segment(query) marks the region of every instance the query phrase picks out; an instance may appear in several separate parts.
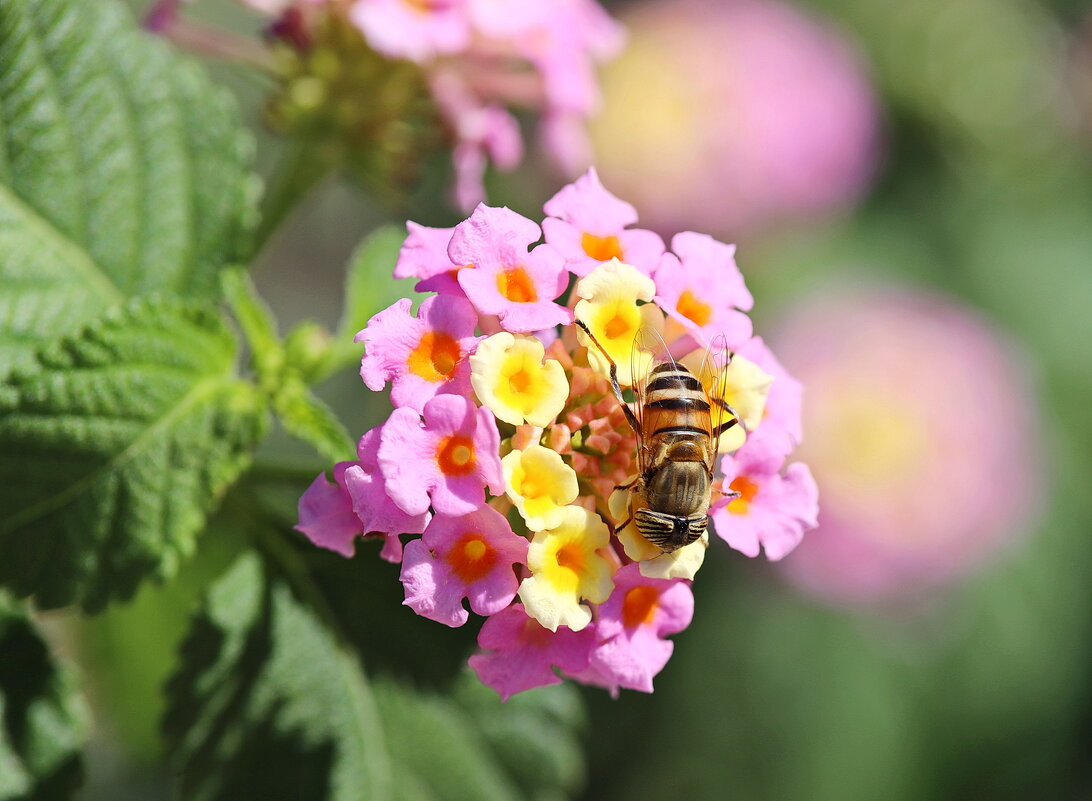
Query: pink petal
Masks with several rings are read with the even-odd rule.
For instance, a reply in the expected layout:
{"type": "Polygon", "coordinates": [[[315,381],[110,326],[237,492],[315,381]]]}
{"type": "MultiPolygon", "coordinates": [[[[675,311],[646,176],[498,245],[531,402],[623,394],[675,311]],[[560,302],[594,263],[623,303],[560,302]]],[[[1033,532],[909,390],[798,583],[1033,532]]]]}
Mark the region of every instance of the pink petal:
{"type": "Polygon", "coordinates": [[[305,534],[315,545],[332,550],[346,557],[354,555],[354,539],[363,533],[361,522],[353,512],[349,496],[341,485],[329,483],[323,474],[319,474],[301,497],[298,504],[298,523],[295,528],[305,534]]]}

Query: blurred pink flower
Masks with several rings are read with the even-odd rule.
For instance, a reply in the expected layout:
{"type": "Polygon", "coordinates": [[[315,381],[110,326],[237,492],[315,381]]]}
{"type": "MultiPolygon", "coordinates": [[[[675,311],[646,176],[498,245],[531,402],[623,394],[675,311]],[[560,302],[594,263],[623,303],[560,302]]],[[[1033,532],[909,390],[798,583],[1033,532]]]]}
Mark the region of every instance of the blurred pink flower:
{"type": "Polygon", "coordinates": [[[465,3],[458,0],[432,0],[421,2],[402,0],[364,0],[350,5],[350,18],[362,32],[374,49],[390,57],[421,61],[441,55],[455,53],[467,47],[471,39],[471,29],[465,13],[465,3]]]}
{"type": "Polygon", "coordinates": [[[786,366],[806,385],[805,440],[796,455],[807,460],[825,497],[817,531],[812,531],[783,569],[796,583],[820,595],[854,602],[915,595],[963,575],[1025,529],[1041,485],[1035,408],[1018,351],[975,314],[942,297],[908,290],[883,289],[847,291],[813,299],[788,319],[775,340],[786,366]]]}
{"type": "MultiPolygon", "coordinates": [[[[351,62],[346,68],[348,75],[374,75],[390,83],[394,65],[412,62],[419,70],[438,116],[449,136],[454,170],[454,197],[461,209],[469,210],[484,197],[482,178],[488,161],[502,169],[512,169],[523,157],[523,138],[514,111],[527,109],[539,115],[542,145],[550,157],[570,175],[586,166],[590,152],[583,123],[599,107],[600,95],[595,73],[596,64],[613,57],[622,47],[622,30],[594,0],[353,0],[242,0],[247,5],[274,18],[270,29],[278,39],[305,54],[323,41],[324,27],[331,19],[344,20],[363,36],[362,46],[386,60],[388,69],[355,70],[351,62]]],[[[325,91],[342,105],[370,106],[405,93],[404,87],[390,90],[388,85],[350,84],[325,91]]],[[[148,20],[159,30],[170,32],[178,0],[160,0],[148,20]]],[[[328,80],[331,76],[304,74],[306,79],[328,80]]],[[[392,108],[387,115],[396,118],[400,110],[392,108]]]]}
{"type": "Polygon", "coordinates": [[[636,6],[622,18],[630,33],[630,47],[603,72],[604,111],[592,121],[592,135],[601,176],[642,209],[643,222],[658,230],[694,228],[717,234],[740,235],[783,219],[806,218],[828,214],[852,204],[867,187],[877,163],[879,125],[877,103],[863,64],[847,41],[832,28],[783,3],[761,0],[665,0],[636,6]]]}

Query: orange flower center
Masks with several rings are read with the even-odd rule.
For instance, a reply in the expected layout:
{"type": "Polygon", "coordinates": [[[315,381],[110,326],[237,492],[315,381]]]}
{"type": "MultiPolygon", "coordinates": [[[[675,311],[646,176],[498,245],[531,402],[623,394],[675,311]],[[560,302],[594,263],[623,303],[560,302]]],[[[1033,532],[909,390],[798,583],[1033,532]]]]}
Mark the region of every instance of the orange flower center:
{"type": "Polygon", "coordinates": [[[647,586],[638,586],[629,590],[624,597],[622,608],[622,618],[624,626],[630,628],[651,622],[658,605],[660,594],[655,588],[647,586]]]}
{"type": "Polygon", "coordinates": [[[618,237],[614,235],[603,237],[584,232],[582,236],[581,244],[584,251],[589,257],[601,261],[607,261],[613,258],[623,259],[623,252],[618,237]]]}
{"type": "Polygon", "coordinates": [[[631,324],[620,316],[614,316],[604,327],[604,333],[608,339],[615,339],[620,337],[632,328],[631,324]]]}
{"type": "Polygon", "coordinates": [[[497,274],[497,285],[499,293],[512,302],[521,303],[528,303],[537,301],[537,293],[533,282],[524,267],[514,267],[497,274]]]}
{"type": "Polygon", "coordinates": [[[688,288],[680,296],[677,303],[677,312],[689,319],[699,326],[704,326],[709,323],[712,317],[712,306],[699,300],[688,288]]]}
{"type": "Polygon", "coordinates": [[[424,334],[416,348],[411,352],[407,360],[407,365],[410,372],[432,383],[449,380],[462,355],[457,341],[445,332],[429,331],[424,334]]]}
{"type": "Polygon", "coordinates": [[[526,392],[532,381],[531,377],[526,370],[521,369],[508,377],[508,382],[510,391],[515,394],[521,394],[526,392]]]}
{"type": "Polygon", "coordinates": [[[455,546],[446,553],[445,559],[455,574],[465,583],[471,583],[480,579],[489,573],[497,561],[496,551],[487,544],[479,533],[471,532],[464,535],[455,546]]]}
{"type": "Polygon", "coordinates": [[[444,440],[438,449],[436,458],[441,471],[446,475],[465,475],[473,471],[475,466],[474,446],[472,440],[468,437],[460,435],[453,435],[444,440]]]}
{"type": "Polygon", "coordinates": [[[739,476],[732,481],[729,489],[740,492],[740,497],[730,502],[727,508],[730,513],[739,514],[746,514],[750,503],[758,492],[759,486],[744,476],[739,476]]]}
{"type": "Polygon", "coordinates": [[[568,569],[576,573],[582,572],[585,564],[585,560],[583,551],[578,543],[569,543],[560,548],[556,554],[557,563],[559,567],[568,569]]]}

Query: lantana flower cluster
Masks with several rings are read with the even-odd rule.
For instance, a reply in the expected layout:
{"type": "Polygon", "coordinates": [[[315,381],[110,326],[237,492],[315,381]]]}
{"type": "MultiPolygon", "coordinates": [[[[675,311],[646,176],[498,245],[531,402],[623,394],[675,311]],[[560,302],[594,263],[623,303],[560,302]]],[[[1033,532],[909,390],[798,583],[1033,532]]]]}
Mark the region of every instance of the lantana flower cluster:
{"type": "MultiPolygon", "coordinates": [[[[454,200],[467,211],[483,197],[482,178],[487,162],[508,170],[522,160],[523,140],[514,109],[538,114],[543,148],[570,175],[591,161],[584,122],[601,103],[595,65],[613,57],[622,48],[622,29],[595,0],[247,0],[241,1],[270,19],[269,34],[283,91],[269,104],[273,124],[290,133],[325,136],[333,146],[349,150],[348,155],[372,154],[361,166],[365,171],[416,171],[430,151],[450,147],[455,171],[454,200]]],[[[175,9],[182,0],[160,0],[148,23],[168,34],[179,27],[175,9]]]]}
{"type": "Polygon", "coordinates": [[[433,293],[416,308],[405,298],[375,315],[356,338],[365,345],[360,374],[370,390],[389,389],[394,408],[386,422],[361,437],[357,460],[336,465],[332,482],[320,474],[300,500],[298,528],[316,544],[350,556],[358,538],[382,540],[381,557],[400,564],[406,604],[423,616],[452,627],[466,625],[472,614],[484,617],[470,666],[503,697],[568,677],[590,684],[649,692],[674,649],[668,636],[686,629],[693,615],[691,584],[705,556],[710,535],[666,554],[626,524],[635,469],[635,437],[608,380],[611,360],[624,388],[644,381],[651,364],[630,358],[639,331],[652,331],[681,365],[700,363],[712,341],[726,343],[730,358],[714,370],[742,424],[725,432],[710,517],[715,535],[743,554],[781,560],[817,522],[817,489],[806,466],[786,461],[800,439],[801,390],[753,330],[748,312],[754,303],[734,262],[734,247],[693,232],[676,234],[668,251],[658,234],[637,228],[635,208],[610,194],[591,171],[547,201],[542,226],[508,209],[482,205],[452,230],[410,224],[394,275],[418,278],[417,291],[433,293]],[[587,326],[607,357],[573,323],[574,316],[587,326]]]}

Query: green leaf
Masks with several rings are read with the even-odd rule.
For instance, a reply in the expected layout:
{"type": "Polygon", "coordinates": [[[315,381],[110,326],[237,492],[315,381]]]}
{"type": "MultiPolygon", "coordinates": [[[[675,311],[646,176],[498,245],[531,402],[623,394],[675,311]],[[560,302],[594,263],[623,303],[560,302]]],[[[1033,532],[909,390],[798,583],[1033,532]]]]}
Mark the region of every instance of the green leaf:
{"type": "Polygon", "coordinates": [[[247,231],[253,221],[256,180],[248,170],[253,139],[239,126],[235,104],[226,92],[213,87],[199,66],[174,54],[167,45],[141,32],[118,0],[5,0],[0,6],[0,286],[0,375],[11,365],[29,362],[35,346],[71,332],[127,298],[156,292],[208,299],[219,293],[217,272],[224,263],[246,252],[247,231]]]}
{"type": "Polygon", "coordinates": [[[163,726],[178,772],[179,797],[185,801],[256,799],[305,799],[309,801],[384,801],[391,798],[391,773],[382,729],[368,685],[358,664],[286,584],[252,553],[244,554],[212,589],[183,646],[181,668],[168,684],[168,712],[163,726]]]}
{"type": "Polygon", "coordinates": [[[0,745],[0,800],[41,801],[69,797],[83,777],[79,749],[87,734],[87,712],[74,690],[70,674],[52,660],[49,649],[22,608],[7,595],[0,591],[0,745]]]}
{"type": "Polygon", "coordinates": [[[276,323],[271,311],[258,294],[248,275],[241,269],[232,269],[222,272],[222,282],[225,298],[250,348],[257,372],[263,384],[277,380],[284,365],[284,353],[277,334],[276,323]]]}
{"type": "Polygon", "coordinates": [[[232,334],[217,314],[163,301],[135,301],[79,333],[41,352],[34,365],[15,372],[0,397],[0,506],[6,513],[0,524],[0,580],[22,593],[36,593],[39,604],[48,607],[79,601],[88,609],[100,608],[110,598],[129,598],[145,575],[170,576],[180,557],[189,554],[208,511],[250,461],[250,452],[264,431],[267,414],[254,387],[235,378],[236,345],[232,334]]]}
{"type": "Polygon", "coordinates": [[[441,696],[414,692],[389,680],[376,683],[376,697],[387,735],[387,743],[397,777],[408,776],[416,796],[425,790],[434,801],[512,801],[521,797],[517,788],[492,757],[487,743],[464,710],[452,701],[441,696]]]}
{"type": "MultiPolygon", "coordinates": [[[[262,537],[279,564],[291,566],[293,597],[284,586],[283,602],[301,621],[300,628],[275,624],[281,579],[263,574],[257,559],[249,555],[215,589],[184,650],[183,666],[170,686],[166,730],[182,772],[182,801],[213,801],[240,798],[304,798],[315,801],[383,798],[360,777],[354,779],[357,795],[341,790],[349,762],[365,771],[378,758],[392,777],[386,791],[394,801],[553,801],[573,797],[584,783],[584,761],[579,736],[585,721],[579,693],[571,686],[548,687],[521,694],[505,703],[465,668],[441,690],[422,690],[387,677],[370,686],[377,712],[353,708],[357,681],[368,690],[358,659],[344,662],[342,623],[349,628],[361,618],[397,617],[406,607],[371,602],[370,588],[360,587],[356,607],[329,603],[327,581],[330,576],[302,560],[297,536],[287,541],[262,537]],[[293,788],[288,795],[265,790],[263,772],[272,771],[269,786],[293,788]],[[322,628],[336,618],[338,626],[337,640],[322,628]],[[361,753],[360,732],[374,753],[361,753]],[[323,618],[300,606],[305,599],[323,618]]],[[[447,629],[410,615],[432,628],[433,640],[423,626],[415,640],[415,661],[421,665],[436,659],[436,645],[447,629]]],[[[374,630],[375,649],[396,635],[374,630]]],[[[418,666],[407,666],[396,675],[404,676],[418,666]]],[[[363,560],[338,558],[344,566],[363,560]]]]}
{"type": "Polygon", "coordinates": [[[274,399],[274,408],[283,427],[288,433],[313,445],[317,451],[327,459],[335,462],[351,460],[356,457],[356,445],[344,426],[329,407],[311,393],[301,379],[289,376],[278,389],[274,399]]]}
{"type": "Polygon", "coordinates": [[[568,799],[581,787],[584,777],[582,750],[575,734],[583,724],[583,711],[574,688],[565,686],[546,688],[525,693],[503,704],[495,693],[483,685],[467,670],[457,681],[452,697],[415,691],[389,680],[376,683],[375,689],[399,786],[406,785],[406,798],[428,798],[437,801],[518,801],[522,799],[568,799]]]}
{"type": "Polygon", "coordinates": [[[400,248],[406,237],[405,230],[395,226],[387,226],[376,230],[363,240],[351,256],[346,277],[344,309],[334,338],[335,344],[327,374],[359,359],[363,348],[353,341],[357,332],[364,328],[371,316],[403,297],[412,297],[417,279],[393,279],[393,271],[400,248]]]}
{"type": "Polygon", "coordinates": [[[502,766],[514,779],[528,798],[568,798],[581,788],[585,781],[584,750],[578,735],[586,726],[585,711],[578,692],[571,683],[521,693],[502,703],[495,692],[481,683],[473,673],[466,671],[461,676],[455,688],[454,696],[467,712],[502,766]]]}
{"type": "Polygon", "coordinates": [[[338,337],[351,339],[367,322],[370,317],[399,298],[409,296],[417,279],[393,279],[393,270],[401,247],[406,237],[405,230],[397,226],[385,226],[374,231],[361,242],[351,255],[346,277],[344,310],[338,328],[338,337]]]}

